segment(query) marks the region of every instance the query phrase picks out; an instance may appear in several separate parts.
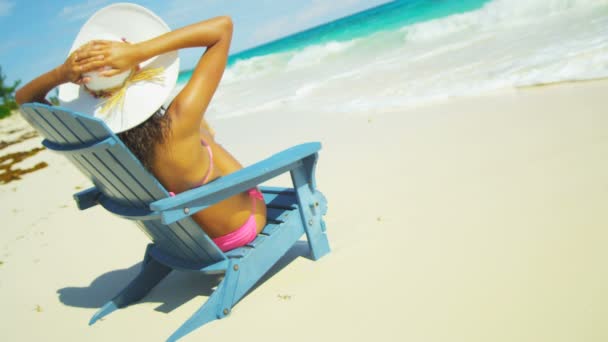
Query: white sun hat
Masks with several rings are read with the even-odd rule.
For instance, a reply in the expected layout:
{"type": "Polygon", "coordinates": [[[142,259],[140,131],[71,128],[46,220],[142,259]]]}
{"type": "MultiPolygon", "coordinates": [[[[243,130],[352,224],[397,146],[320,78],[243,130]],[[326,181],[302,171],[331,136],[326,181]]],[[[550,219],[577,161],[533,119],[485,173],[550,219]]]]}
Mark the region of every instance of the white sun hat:
{"type": "MultiPolygon", "coordinates": [[[[177,50],[154,57],[141,63],[139,71],[127,71],[111,77],[100,77],[96,72],[85,75],[92,79],[87,85],[88,90],[83,86],[72,83],[60,84],[58,97],[61,106],[87,115],[91,115],[104,121],[114,133],[119,133],[135,127],[146,120],[168,101],[176,84],[179,71],[179,60],[177,50]],[[124,88],[119,100],[109,97],[95,97],[90,90],[97,91],[110,89],[114,91],[124,88]],[[147,72],[154,76],[140,77],[147,72]],[[108,106],[108,101],[115,102],[108,106]]],[[[91,40],[124,40],[130,43],[136,43],[156,37],[170,31],[168,25],[151,11],[139,5],[128,3],[116,3],[99,10],[84,24],[76,38],[68,55],[91,40]]]]}

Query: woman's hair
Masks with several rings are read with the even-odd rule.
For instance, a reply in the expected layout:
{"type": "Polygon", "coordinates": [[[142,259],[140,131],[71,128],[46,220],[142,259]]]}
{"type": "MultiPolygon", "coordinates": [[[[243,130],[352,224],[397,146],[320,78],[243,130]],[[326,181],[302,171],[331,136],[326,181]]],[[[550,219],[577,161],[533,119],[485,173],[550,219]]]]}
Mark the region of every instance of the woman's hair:
{"type": "Polygon", "coordinates": [[[118,136],[138,159],[148,171],[152,172],[152,167],[155,156],[155,149],[157,145],[164,142],[170,131],[171,121],[169,115],[165,115],[165,108],[161,106],[152,116],[142,123],[135,127],[123,132],[117,134],[118,136]]]}

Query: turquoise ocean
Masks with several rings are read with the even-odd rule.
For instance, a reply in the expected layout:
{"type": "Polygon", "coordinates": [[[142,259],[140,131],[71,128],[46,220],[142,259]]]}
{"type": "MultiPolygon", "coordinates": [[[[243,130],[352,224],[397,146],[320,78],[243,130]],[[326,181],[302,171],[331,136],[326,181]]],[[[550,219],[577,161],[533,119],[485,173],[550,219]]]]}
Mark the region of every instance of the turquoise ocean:
{"type": "MultiPolygon", "coordinates": [[[[208,113],[210,117],[220,118],[253,114],[270,110],[295,110],[350,114],[394,111],[448,98],[479,95],[497,90],[563,82],[595,79],[608,77],[608,0],[401,0],[388,3],[230,56],[227,70],[208,113]]],[[[193,71],[187,70],[180,73],[178,84],[183,86],[193,71]]]]}

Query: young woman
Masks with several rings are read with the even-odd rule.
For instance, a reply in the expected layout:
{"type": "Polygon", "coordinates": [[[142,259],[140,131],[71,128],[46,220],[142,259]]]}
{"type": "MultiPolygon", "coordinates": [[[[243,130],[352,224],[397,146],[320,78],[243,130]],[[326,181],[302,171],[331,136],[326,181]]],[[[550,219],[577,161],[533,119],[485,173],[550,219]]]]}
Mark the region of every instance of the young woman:
{"type": "MultiPolygon", "coordinates": [[[[101,77],[111,77],[130,70],[139,70],[140,63],[160,55],[183,48],[202,47],[207,48],[198,62],[189,81],[166,108],[158,108],[145,122],[118,134],[149,171],[153,173],[169,192],[178,193],[200,186],[242,168],[238,161],[221,146],[217,144],[211,131],[204,119],[204,114],[217,88],[226,65],[234,25],[229,17],[217,17],[156,36],[151,39],[135,43],[104,40],[93,40],[74,50],[63,64],[32,81],[16,92],[16,99],[19,104],[30,102],[46,102],[45,97],[50,90],[69,81],[84,87],[92,80],[84,74],[99,71],[101,77]]],[[[266,221],[266,208],[260,192],[255,188],[247,192],[236,195],[194,215],[193,218],[221,249],[225,251],[247,244],[262,230],[266,221]]]]}

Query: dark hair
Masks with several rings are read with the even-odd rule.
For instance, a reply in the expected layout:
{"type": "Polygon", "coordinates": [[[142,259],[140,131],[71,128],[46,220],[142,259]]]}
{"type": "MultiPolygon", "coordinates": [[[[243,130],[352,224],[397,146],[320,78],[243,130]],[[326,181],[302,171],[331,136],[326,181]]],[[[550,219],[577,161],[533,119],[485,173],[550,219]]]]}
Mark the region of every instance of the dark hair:
{"type": "Polygon", "coordinates": [[[142,123],[137,126],[126,131],[122,132],[117,135],[140,161],[147,170],[152,172],[152,166],[155,156],[155,149],[158,144],[162,144],[170,132],[171,122],[169,115],[165,115],[165,108],[161,106],[152,116],[142,123]]]}

